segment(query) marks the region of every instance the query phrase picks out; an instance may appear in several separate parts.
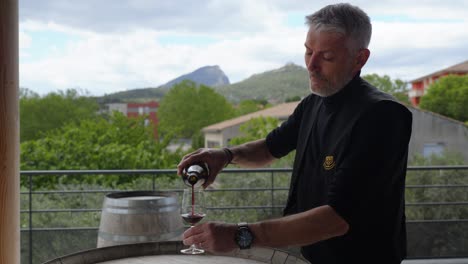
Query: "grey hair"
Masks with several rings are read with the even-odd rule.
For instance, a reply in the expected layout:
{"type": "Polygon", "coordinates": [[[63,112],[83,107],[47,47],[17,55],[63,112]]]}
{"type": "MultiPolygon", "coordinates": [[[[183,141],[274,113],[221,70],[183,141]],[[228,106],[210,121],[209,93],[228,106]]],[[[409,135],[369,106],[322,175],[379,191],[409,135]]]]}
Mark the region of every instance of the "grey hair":
{"type": "Polygon", "coordinates": [[[351,49],[356,50],[367,48],[371,39],[372,27],[369,16],[360,8],[346,3],[339,3],[341,4],[329,5],[306,17],[306,23],[308,26],[320,31],[336,32],[342,34],[351,41],[351,49]]]}

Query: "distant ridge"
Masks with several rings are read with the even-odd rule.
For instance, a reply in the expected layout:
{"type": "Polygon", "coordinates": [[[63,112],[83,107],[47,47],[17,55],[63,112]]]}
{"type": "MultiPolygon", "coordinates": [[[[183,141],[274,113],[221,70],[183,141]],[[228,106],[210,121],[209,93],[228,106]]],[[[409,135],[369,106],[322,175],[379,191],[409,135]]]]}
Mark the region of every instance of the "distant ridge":
{"type": "Polygon", "coordinates": [[[111,94],[98,98],[99,102],[103,103],[114,102],[143,102],[153,100],[159,101],[169,90],[173,85],[185,80],[189,80],[215,88],[216,92],[224,96],[230,101],[236,103],[240,101],[249,99],[266,100],[273,104],[282,103],[292,98],[297,97],[301,98],[309,94],[309,84],[307,70],[303,67],[290,63],[280,68],[253,75],[245,80],[233,84],[229,84],[229,80],[219,66],[208,66],[202,67],[188,74],[176,78],[157,88],[153,87],[134,89],[111,94]]]}
{"type": "Polygon", "coordinates": [[[212,87],[216,87],[224,85],[229,85],[230,83],[228,78],[218,65],[212,66],[204,66],[190,73],[185,74],[170,81],[165,84],[158,87],[137,88],[130,90],[113,93],[97,98],[99,103],[124,102],[143,102],[153,100],[159,101],[169,90],[172,86],[186,80],[190,80],[196,83],[206,85],[212,87]]]}
{"type": "Polygon", "coordinates": [[[229,85],[230,83],[228,78],[218,65],[213,66],[205,66],[198,69],[190,73],[181,76],[168,82],[161,86],[167,88],[179,83],[184,80],[190,80],[194,82],[199,84],[203,84],[212,87],[216,87],[225,85],[229,85]]]}
{"type": "Polygon", "coordinates": [[[238,102],[242,100],[251,99],[266,100],[273,104],[285,102],[288,99],[295,97],[299,97],[301,98],[309,94],[309,83],[307,70],[303,67],[292,63],[289,63],[280,68],[264,72],[259,74],[255,74],[248,78],[240,82],[218,88],[216,91],[225,96],[229,101],[238,102]]]}

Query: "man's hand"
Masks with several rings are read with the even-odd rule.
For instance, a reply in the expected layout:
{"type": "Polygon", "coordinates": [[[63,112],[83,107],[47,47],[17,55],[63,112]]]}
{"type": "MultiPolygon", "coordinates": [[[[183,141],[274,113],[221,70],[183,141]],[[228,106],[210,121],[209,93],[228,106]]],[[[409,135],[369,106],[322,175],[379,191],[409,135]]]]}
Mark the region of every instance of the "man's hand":
{"type": "Polygon", "coordinates": [[[229,224],[218,222],[208,222],[200,224],[188,229],[183,235],[183,243],[186,245],[190,245],[194,244],[199,247],[209,252],[214,253],[220,253],[229,252],[238,248],[237,244],[235,242],[235,233],[237,229],[237,225],[233,224],[229,224]]]}
{"type": "Polygon", "coordinates": [[[203,185],[204,188],[208,187],[212,183],[213,183],[216,177],[222,169],[226,166],[228,161],[228,157],[226,153],[221,149],[216,149],[202,148],[195,151],[184,156],[181,161],[178,165],[177,170],[178,168],[178,175],[182,175],[182,170],[192,164],[199,162],[204,162],[208,165],[209,169],[209,174],[208,178],[203,185]]]}

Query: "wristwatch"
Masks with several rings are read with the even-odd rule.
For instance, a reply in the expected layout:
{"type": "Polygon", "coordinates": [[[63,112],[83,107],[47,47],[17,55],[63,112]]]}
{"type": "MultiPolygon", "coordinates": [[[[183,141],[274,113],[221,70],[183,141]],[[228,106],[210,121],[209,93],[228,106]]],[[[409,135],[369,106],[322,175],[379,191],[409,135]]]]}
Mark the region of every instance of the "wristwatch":
{"type": "Polygon", "coordinates": [[[244,249],[249,249],[251,246],[254,240],[254,236],[247,223],[245,222],[238,223],[238,225],[237,230],[235,236],[235,241],[241,250],[244,249]]]}

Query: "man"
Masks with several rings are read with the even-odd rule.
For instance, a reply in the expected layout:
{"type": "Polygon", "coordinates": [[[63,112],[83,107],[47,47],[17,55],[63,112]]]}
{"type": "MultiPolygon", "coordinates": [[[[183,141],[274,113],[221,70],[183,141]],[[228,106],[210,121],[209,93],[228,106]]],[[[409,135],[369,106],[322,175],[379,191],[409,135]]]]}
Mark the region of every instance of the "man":
{"type": "Polygon", "coordinates": [[[184,232],[184,244],[195,243],[212,252],[230,251],[236,248],[301,246],[303,256],[312,263],[400,263],[406,255],[406,236],[404,206],[404,192],[408,147],[411,131],[412,118],[410,112],[392,97],[378,90],[359,77],[361,68],[365,65],[370,54],[368,47],[371,35],[371,25],[369,17],[359,8],[346,4],[336,4],[327,6],[306,18],[309,28],[305,43],[305,61],[309,74],[311,95],[303,99],[289,119],[263,139],[226,149],[201,149],[185,156],[178,167],[179,172],[189,164],[198,161],[206,161],[212,172],[204,187],[209,185],[226,164],[231,162],[246,167],[262,167],[296,149],[296,154],[288,199],[284,217],[250,224],[203,223],[184,232]]]}

